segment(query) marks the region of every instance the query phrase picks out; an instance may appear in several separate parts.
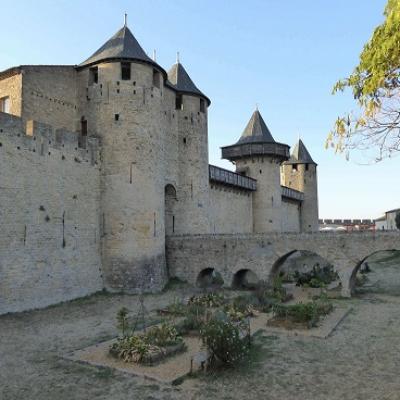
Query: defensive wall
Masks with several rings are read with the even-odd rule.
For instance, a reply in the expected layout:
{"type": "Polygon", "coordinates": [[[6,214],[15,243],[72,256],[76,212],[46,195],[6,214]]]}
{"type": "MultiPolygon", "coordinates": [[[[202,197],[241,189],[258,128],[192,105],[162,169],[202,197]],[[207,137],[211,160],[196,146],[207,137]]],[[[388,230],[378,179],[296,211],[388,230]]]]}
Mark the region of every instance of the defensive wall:
{"type": "Polygon", "coordinates": [[[87,295],[102,289],[100,240],[101,236],[99,216],[100,188],[100,177],[98,161],[98,144],[96,139],[92,138],[78,144],[78,135],[61,129],[54,131],[50,126],[30,121],[25,124],[20,118],[0,112],[0,308],[0,313],[13,312],[42,307],[59,302],[87,295]]]}

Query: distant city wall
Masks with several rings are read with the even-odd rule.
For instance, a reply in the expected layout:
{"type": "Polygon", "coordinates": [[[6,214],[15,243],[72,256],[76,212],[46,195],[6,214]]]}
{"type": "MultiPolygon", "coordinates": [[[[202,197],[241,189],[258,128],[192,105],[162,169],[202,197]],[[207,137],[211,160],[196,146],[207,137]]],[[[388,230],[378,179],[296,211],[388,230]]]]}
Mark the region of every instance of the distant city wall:
{"type": "Polygon", "coordinates": [[[32,122],[26,127],[20,118],[0,113],[0,266],[0,313],[13,312],[42,307],[59,302],[87,295],[102,289],[99,210],[100,192],[97,139],[93,139],[81,144],[84,148],[78,146],[77,135],[63,130],[53,131],[49,126],[32,122]]]}

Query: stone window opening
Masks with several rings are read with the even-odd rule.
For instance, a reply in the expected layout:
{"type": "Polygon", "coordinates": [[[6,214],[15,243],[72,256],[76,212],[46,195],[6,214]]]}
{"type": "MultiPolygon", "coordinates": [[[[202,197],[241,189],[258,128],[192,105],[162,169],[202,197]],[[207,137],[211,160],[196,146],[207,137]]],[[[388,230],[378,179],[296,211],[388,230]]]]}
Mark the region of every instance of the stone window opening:
{"type": "Polygon", "coordinates": [[[309,164],[306,164],[305,166],[305,170],[308,171],[309,169],[309,164]]]}
{"type": "Polygon", "coordinates": [[[4,96],[6,97],[0,98],[0,111],[6,113],[10,113],[10,97],[8,96],[4,96]]]}
{"type": "Polygon", "coordinates": [[[114,120],[117,121],[119,121],[119,114],[115,114],[114,116],[114,120]]]}
{"type": "Polygon", "coordinates": [[[183,96],[180,94],[176,94],[176,98],[175,107],[176,110],[183,110],[183,96]]]}
{"type": "Polygon", "coordinates": [[[161,85],[161,76],[160,72],[155,69],[153,69],[153,86],[154,86],[160,89],[161,85]]]}
{"type": "Polygon", "coordinates": [[[187,140],[185,136],[183,139],[183,143],[186,145],[187,144],[187,140]]]}
{"type": "Polygon", "coordinates": [[[204,99],[200,99],[200,112],[205,113],[205,101],[204,99]]]}
{"type": "Polygon", "coordinates": [[[293,164],[292,167],[292,171],[298,171],[298,165],[297,164],[293,164]]]}
{"type": "Polygon", "coordinates": [[[93,67],[89,69],[89,85],[97,84],[98,82],[98,67],[93,67]]]}
{"type": "Polygon", "coordinates": [[[87,136],[87,121],[83,115],[81,118],[81,135],[83,136],[87,136]]]}

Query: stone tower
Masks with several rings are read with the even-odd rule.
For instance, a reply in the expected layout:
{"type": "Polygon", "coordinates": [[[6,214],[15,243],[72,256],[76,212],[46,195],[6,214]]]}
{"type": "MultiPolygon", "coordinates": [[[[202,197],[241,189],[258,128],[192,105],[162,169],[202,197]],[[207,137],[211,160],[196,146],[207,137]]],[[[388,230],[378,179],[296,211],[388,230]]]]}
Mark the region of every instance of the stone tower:
{"type": "Polygon", "coordinates": [[[168,73],[168,84],[176,91],[175,110],[178,126],[178,164],[179,186],[177,194],[177,198],[179,205],[179,212],[176,217],[176,226],[175,233],[193,234],[210,232],[209,209],[208,137],[207,114],[207,108],[211,101],[198,89],[189,76],[182,64],[177,60],[168,73]]]}
{"type": "Polygon", "coordinates": [[[164,152],[163,95],[167,74],[157,63],[148,57],[126,25],[89,58],[78,66],[79,114],[82,135],[95,136],[100,138],[102,147],[101,192],[101,208],[100,219],[102,242],[103,277],[106,287],[111,290],[158,290],[163,286],[166,277],[165,256],[164,199],[164,183],[165,167],[164,152]]]}
{"type": "Polygon", "coordinates": [[[290,159],[282,165],[282,179],[283,185],[302,192],[304,193],[304,200],[302,204],[300,213],[301,231],[306,232],[313,232],[318,231],[318,196],[317,173],[317,165],[313,160],[310,154],[300,138],[293,149],[290,159]]]}
{"type": "Polygon", "coordinates": [[[257,109],[253,114],[244,131],[240,139],[236,144],[222,148],[222,157],[231,161],[236,164],[236,172],[253,178],[257,180],[257,189],[253,195],[253,232],[257,233],[266,232],[279,232],[282,230],[281,209],[281,198],[282,194],[280,180],[280,169],[281,163],[289,158],[289,146],[275,142],[259,111],[257,109]]]}

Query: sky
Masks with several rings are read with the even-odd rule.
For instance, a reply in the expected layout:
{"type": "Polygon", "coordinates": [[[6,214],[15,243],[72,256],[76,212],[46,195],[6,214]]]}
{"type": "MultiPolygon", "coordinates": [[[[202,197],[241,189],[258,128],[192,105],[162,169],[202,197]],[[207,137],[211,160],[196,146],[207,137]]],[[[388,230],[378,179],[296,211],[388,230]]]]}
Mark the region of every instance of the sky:
{"type": "Polygon", "coordinates": [[[209,153],[210,163],[233,170],[232,163],[220,159],[220,147],[237,141],[257,104],[264,119],[276,140],[293,146],[300,135],[318,166],[319,198],[320,218],[377,218],[386,210],[400,207],[399,157],[370,165],[364,155],[357,152],[352,153],[348,162],[344,157],[324,148],[325,140],[337,116],[356,108],[350,93],[331,96],[332,87],[337,80],[347,76],[357,64],[359,54],[376,26],[383,21],[383,10],[387,0],[262,0],[116,0],[112,1],[48,0],[0,0],[0,70],[23,64],[79,64],[96,50],[122,26],[124,13],[128,13],[128,25],[143,48],[151,55],[156,48],[158,63],[168,70],[176,60],[176,52],[180,51],[180,60],[196,84],[212,101],[209,111],[209,153]]]}

